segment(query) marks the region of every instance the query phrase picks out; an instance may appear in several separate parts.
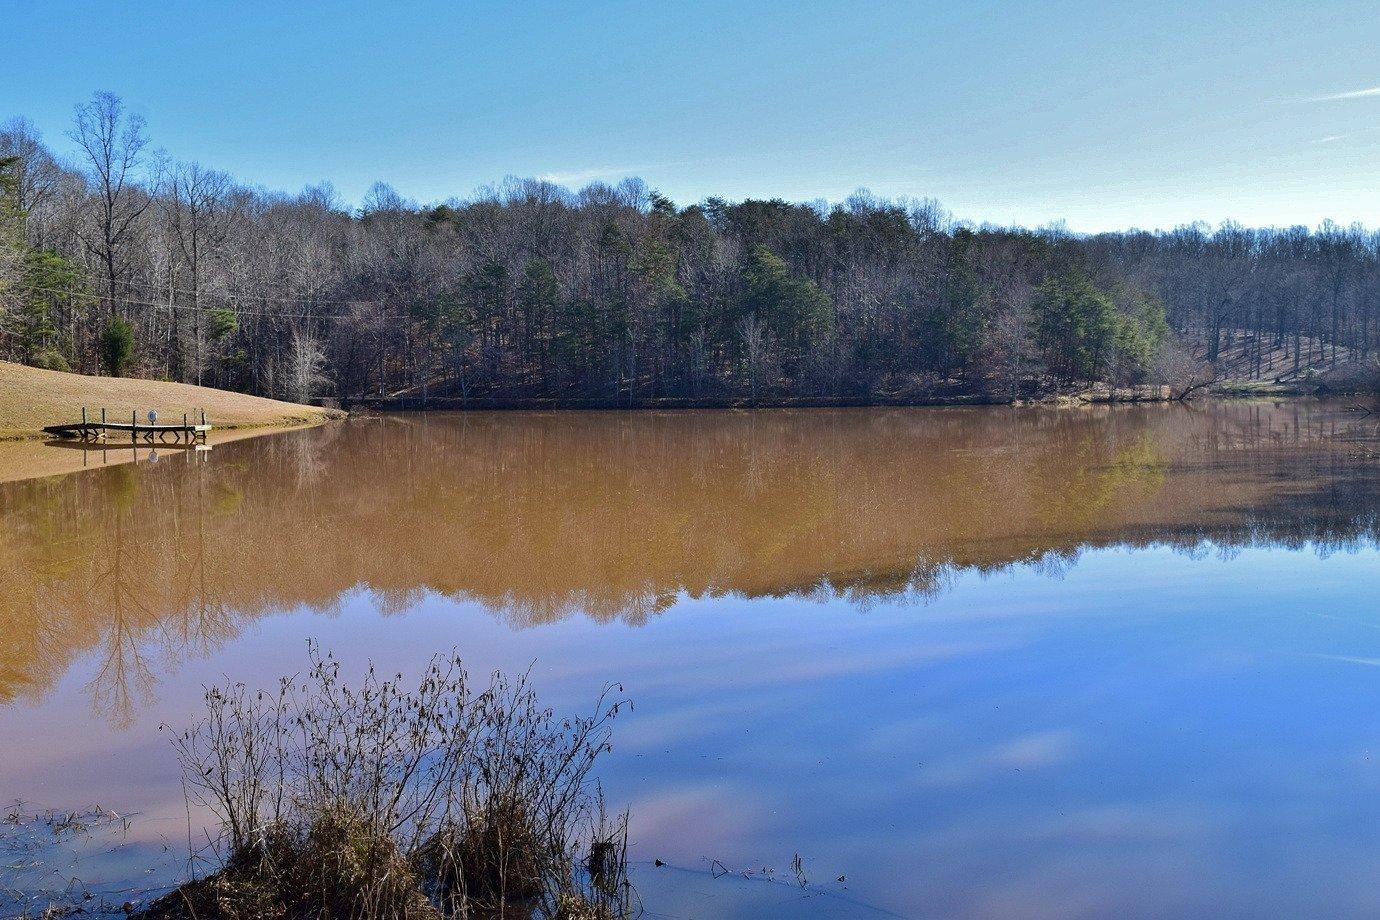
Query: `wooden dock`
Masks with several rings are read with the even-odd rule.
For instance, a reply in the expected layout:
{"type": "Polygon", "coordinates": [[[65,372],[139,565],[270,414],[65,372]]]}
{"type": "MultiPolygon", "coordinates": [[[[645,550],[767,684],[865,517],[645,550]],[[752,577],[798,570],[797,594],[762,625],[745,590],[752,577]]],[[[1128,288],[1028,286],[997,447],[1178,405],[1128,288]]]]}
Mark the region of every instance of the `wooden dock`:
{"type": "Polygon", "coordinates": [[[213,426],[207,423],[204,410],[200,412],[200,420],[195,422],[187,412],[183,414],[181,423],[140,422],[136,412],[131,412],[129,420],[112,421],[107,418],[106,410],[102,409],[99,421],[88,417],[87,409],[83,408],[81,422],[45,426],[42,431],[60,438],[87,441],[106,441],[112,432],[118,435],[128,434],[130,442],[138,443],[141,439],[148,443],[204,442],[213,426]]]}

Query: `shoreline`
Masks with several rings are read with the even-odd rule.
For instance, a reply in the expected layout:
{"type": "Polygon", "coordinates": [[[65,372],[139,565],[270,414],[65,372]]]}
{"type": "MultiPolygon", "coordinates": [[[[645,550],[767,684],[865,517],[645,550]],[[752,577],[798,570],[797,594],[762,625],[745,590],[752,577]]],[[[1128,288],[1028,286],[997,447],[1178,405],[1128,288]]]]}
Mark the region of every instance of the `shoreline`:
{"type": "Polygon", "coordinates": [[[934,408],[957,407],[1120,405],[1151,403],[1188,402],[1204,399],[1242,400],[1368,397],[1376,394],[1368,392],[1240,381],[1231,381],[1197,391],[1185,399],[1174,396],[1167,385],[1108,388],[1102,385],[1061,392],[1045,392],[1012,397],[973,392],[895,396],[849,397],[770,397],[754,399],[734,397],[582,398],[526,397],[427,397],[366,398],[340,401],[349,412],[510,411],[637,411],[717,409],[738,410],[836,408],[934,408]]]}
{"type": "MultiPolygon", "coordinates": [[[[278,420],[217,425],[207,443],[211,448],[245,439],[291,432],[340,421],[385,413],[468,412],[646,412],[694,410],[726,411],[894,408],[969,408],[992,407],[1067,409],[1210,401],[1233,402],[1373,398],[1375,394],[1275,385],[1225,384],[1182,401],[1163,392],[1149,393],[1146,389],[1165,391],[1167,387],[1143,388],[1141,392],[1109,391],[1106,387],[1013,400],[973,394],[931,398],[879,399],[822,398],[761,400],[713,399],[674,399],[642,400],[630,405],[626,401],[604,400],[431,399],[363,400],[350,403],[350,411],[325,407],[312,416],[285,416],[278,420]]],[[[170,459],[188,448],[140,441],[137,445],[114,437],[103,444],[60,439],[42,431],[0,430],[0,484],[39,479],[146,460],[149,452],[162,452],[160,459],[170,459]]]]}
{"type": "MultiPolygon", "coordinates": [[[[303,416],[286,416],[279,420],[248,423],[213,424],[213,433],[233,432],[240,433],[271,433],[276,430],[287,430],[304,427],[310,427],[332,421],[337,421],[349,416],[346,412],[340,411],[313,417],[303,416]]],[[[27,443],[38,441],[63,440],[41,429],[0,429],[0,444],[27,443]]],[[[112,444],[120,443],[112,438],[112,444]]],[[[153,446],[159,446],[156,442],[153,446]]]]}
{"type": "MultiPolygon", "coordinates": [[[[0,436],[0,485],[69,474],[132,463],[147,459],[147,453],[162,450],[169,457],[195,451],[183,446],[112,439],[106,444],[60,439],[40,432],[34,435],[0,436]],[[99,459],[92,460],[92,455],[99,455],[99,459]]],[[[344,415],[292,423],[227,426],[213,430],[205,445],[211,448],[251,438],[285,433],[317,427],[342,419],[344,415]]]]}

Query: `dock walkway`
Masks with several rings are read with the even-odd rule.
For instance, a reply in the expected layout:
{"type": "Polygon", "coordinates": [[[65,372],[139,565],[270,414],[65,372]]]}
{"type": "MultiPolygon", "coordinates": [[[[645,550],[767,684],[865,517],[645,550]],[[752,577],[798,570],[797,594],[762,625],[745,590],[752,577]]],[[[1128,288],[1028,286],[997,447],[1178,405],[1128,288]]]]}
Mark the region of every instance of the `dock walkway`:
{"type": "Polygon", "coordinates": [[[141,438],[147,442],[167,443],[169,439],[173,441],[204,441],[212,428],[206,421],[204,410],[200,414],[200,422],[193,422],[185,412],[180,423],[139,422],[137,413],[131,412],[129,421],[109,421],[103,409],[99,421],[88,419],[87,410],[83,408],[81,422],[45,426],[42,431],[60,438],[83,440],[105,440],[110,433],[127,433],[131,441],[137,441],[141,438]]]}

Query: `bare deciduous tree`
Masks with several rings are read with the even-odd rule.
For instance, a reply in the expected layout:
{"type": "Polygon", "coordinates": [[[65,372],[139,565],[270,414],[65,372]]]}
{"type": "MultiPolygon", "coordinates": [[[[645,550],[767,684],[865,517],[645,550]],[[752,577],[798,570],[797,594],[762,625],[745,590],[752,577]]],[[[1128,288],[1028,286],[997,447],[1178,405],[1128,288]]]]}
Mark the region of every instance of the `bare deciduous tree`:
{"type": "MultiPolygon", "coordinates": [[[[194,320],[194,353],[195,383],[202,384],[205,363],[203,359],[204,331],[202,293],[206,259],[218,249],[232,229],[236,214],[230,177],[226,173],[205,169],[194,162],[176,166],[167,183],[166,193],[162,197],[164,211],[183,264],[187,268],[189,304],[194,320]]],[[[176,323],[174,317],[170,327],[169,350],[176,348],[176,323]]]]}
{"type": "Polygon", "coordinates": [[[147,142],[144,119],[136,113],[127,113],[121,99],[110,92],[96,92],[90,101],[76,106],[75,128],[68,134],[84,153],[96,206],[90,209],[81,231],[83,243],[101,264],[106,288],[106,314],[116,312],[121,299],[120,284],[130,270],[129,242],[136,223],[152,201],[149,191],[139,185],[138,174],[147,142]]]}
{"type": "Polygon", "coordinates": [[[55,159],[43,144],[37,128],[27,119],[16,117],[0,126],[0,159],[13,158],[14,205],[22,217],[45,206],[57,192],[63,173],[55,159]]]}
{"type": "Polygon", "coordinates": [[[1213,363],[1195,355],[1187,348],[1176,342],[1171,342],[1162,350],[1157,367],[1157,376],[1168,386],[1174,399],[1184,401],[1202,392],[1216,382],[1217,376],[1213,363]]]}
{"type": "Polygon", "coordinates": [[[326,356],[318,341],[308,333],[299,330],[293,332],[285,382],[286,396],[293,401],[305,403],[310,401],[328,380],[323,373],[326,362],[326,356]]]}

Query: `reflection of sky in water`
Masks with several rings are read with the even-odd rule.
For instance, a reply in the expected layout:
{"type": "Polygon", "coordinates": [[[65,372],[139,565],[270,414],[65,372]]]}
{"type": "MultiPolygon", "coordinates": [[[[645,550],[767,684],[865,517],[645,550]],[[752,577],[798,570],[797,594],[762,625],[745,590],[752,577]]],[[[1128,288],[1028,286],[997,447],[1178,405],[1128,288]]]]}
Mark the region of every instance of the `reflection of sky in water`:
{"type": "Polygon", "coordinates": [[[158,724],[182,725],[196,714],[200,684],[224,673],[255,686],[302,667],[305,638],[314,635],[352,667],[369,658],[383,668],[411,670],[433,649],[457,644],[473,672],[531,667],[545,698],[560,709],[585,705],[611,677],[622,681],[636,708],[616,726],[615,749],[602,774],[613,801],[632,805],[635,855],[691,869],[772,867],[785,876],[797,851],[815,880],[847,877],[845,894],[907,916],[1234,915],[1374,915],[1380,903],[1372,881],[1380,864],[1380,768],[1372,758],[1380,738],[1380,627],[1372,601],[1380,584],[1375,550],[1335,554],[1255,548],[1196,557],[1156,548],[1090,550],[1059,578],[1022,565],[987,576],[958,571],[950,590],[924,602],[746,598],[682,599],[642,628],[578,617],[516,631],[478,605],[426,593],[407,610],[383,617],[367,591],[350,592],[332,617],[305,611],[255,620],[198,666],[154,661],[155,689],[124,730],[93,719],[90,731],[52,733],[49,726],[90,710],[95,663],[84,658],[38,703],[1,710],[0,794],[56,805],[89,803],[145,813],[135,835],[185,841],[185,823],[174,761],[158,724]]]}

